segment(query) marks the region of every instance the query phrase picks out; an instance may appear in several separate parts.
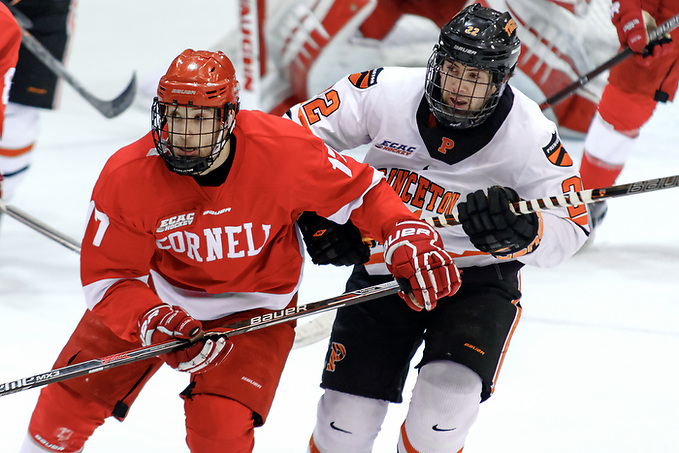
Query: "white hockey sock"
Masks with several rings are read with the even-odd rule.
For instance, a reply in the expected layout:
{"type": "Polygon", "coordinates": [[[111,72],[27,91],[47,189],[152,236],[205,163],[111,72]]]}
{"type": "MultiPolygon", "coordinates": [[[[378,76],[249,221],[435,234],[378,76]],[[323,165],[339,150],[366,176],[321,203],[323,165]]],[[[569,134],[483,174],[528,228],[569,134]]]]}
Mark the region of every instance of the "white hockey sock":
{"type": "Polygon", "coordinates": [[[468,432],[478,415],[482,385],[480,377],[465,366],[449,361],[434,361],[422,367],[416,382],[406,419],[401,429],[398,445],[398,453],[453,453],[462,450],[468,432]]]}
{"type": "Polygon", "coordinates": [[[5,114],[5,120],[3,130],[3,134],[0,140],[0,148],[11,149],[19,149],[27,147],[36,141],[39,133],[40,113],[38,108],[9,102],[6,107],[5,114]]]}
{"type": "Polygon", "coordinates": [[[628,136],[631,133],[623,133],[615,130],[614,127],[605,121],[597,111],[594,117],[589,129],[584,143],[584,147],[587,153],[598,160],[611,165],[619,166],[624,165],[633,151],[637,138],[628,136]]]}
{"type": "Polygon", "coordinates": [[[314,446],[308,451],[324,453],[369,453],[379,432],[388,408],[388,401],[362,397],[327,389],[319,401],[317,412],[317,422],[313,432],[312,442],[314,446]]]}
{"type": "Polygon", "coordinates": [[[27,174],[26,170],[31,162],[33,154],[32,149],[39,133],[39,109],[8,102],[5,113],[6,114],[2,138],[0,138],[0,171],[4,176],[2,184],[2,200],[11,201],[18,185],[23,181],[27,174]]]}

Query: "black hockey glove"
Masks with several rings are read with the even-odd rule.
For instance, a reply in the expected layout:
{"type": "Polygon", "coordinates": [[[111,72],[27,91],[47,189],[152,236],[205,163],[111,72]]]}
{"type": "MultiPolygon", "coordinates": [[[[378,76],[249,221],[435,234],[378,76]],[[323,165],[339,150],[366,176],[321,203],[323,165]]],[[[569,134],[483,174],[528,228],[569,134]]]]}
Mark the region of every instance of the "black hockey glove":
{"type": "Polygon", "coordinates": [[[510,209],[509,204],[520,200],[517,192],[510,188],[494,186],[488,189],[488,196],[481,190],[468,194],[465,202],[458,203],[458,209],[459,219],[465,232],[477,249],[495,256],[504,257],[523,251],[528,253],[534,250],[539,243],[538,232],[540,220],[536,213],[515,215],[510,209]]]}
{"type": "Polygon", "coordinates": [[[304,212],[297,221],[307,247],[307,251],[315,264],[332,264],[336,266],[346,266],[366,263],[370,257],[370,247],[363,240],[359,229],[349,221],[344,225],[333,222],[312,212],[304,212]]]}

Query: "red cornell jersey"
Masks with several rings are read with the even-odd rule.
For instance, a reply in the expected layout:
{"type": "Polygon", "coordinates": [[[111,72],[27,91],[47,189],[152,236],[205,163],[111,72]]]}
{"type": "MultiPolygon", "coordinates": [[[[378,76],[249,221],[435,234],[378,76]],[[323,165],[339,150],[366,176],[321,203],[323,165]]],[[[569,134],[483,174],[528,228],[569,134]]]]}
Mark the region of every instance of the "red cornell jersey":
{"type": "Polygon", "coordinates": [[[8,101],[11,81],[15,71],[15,67],[18,59],[18,54],[21,41],[21,31],[16,21],[11,13],[4,4],[0,3],[0,91],[1,95],[0,110],[0,137],[2,136],[5,107],[8,101]]]}
{"type": "Polygon", "coordinates": [[[233,163],[224,183],[217,187],[200,186],[193,177],[179,175],[168,170],[155,148],[151,134],[115,153],[106,164],[93,190],[89,219],[81,251],[81,277],[88,307],[99,313],[106,324],[122,338],[135,339],[138,317],[150,308],[163,302],[181,307],[198,320],[210,320],[256,308],[276,310],[286,308],[299,288],[304,255],[295,222],[303,211],[312,211],[343,224],[349,217],[370,236],[381,241],[399,219],[414,218],[377,171],[331,150],[319,139],[301,127],[285,119],[253,111],[240,111],[232,137],[233,163]]]}

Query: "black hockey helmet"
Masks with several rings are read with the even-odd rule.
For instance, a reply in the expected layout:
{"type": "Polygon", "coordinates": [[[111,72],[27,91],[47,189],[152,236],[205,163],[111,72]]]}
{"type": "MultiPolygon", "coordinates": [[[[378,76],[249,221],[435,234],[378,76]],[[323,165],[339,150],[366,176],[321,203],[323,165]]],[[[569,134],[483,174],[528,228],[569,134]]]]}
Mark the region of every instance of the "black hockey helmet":
{"type": "Polygon", "coordinates": [[[439,39],[429,60],[425,88],[425,96],[433,114],[440,122],[449,127],[461,129],[475,126],[484,122],[495,109],[518,60],[521,44],[516,32],[516,23],[508,12],[503,13],[477,4],[473,4],[465,8],[441,29],[439,39]],[[462,80],[459,76],[452,75],[444,66],[445,62],[459,63],[468,67],[476,68],[489,73],[490,81],[483,95],[485,99],[480,109],[462,109],[454,107],[443,99],[457,96],[444,81],[450,77],[458,77],[457,89],[461,86],[462,80]],[[442,95],[447,86],[448,96],[442,95]]]}

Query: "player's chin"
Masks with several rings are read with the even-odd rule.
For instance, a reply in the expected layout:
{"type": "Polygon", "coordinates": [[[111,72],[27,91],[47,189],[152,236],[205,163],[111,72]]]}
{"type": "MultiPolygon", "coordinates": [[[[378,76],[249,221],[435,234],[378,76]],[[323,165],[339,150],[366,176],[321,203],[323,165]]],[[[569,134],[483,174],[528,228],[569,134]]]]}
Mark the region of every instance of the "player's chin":
{"type": "Polygon", "coordinates": [[[469,114],[471,110],[469,102],[463,101],[457,100],[459,101],[451,101],[446,104],[449,113],[455,116],[465,116],[469,114]]]}

